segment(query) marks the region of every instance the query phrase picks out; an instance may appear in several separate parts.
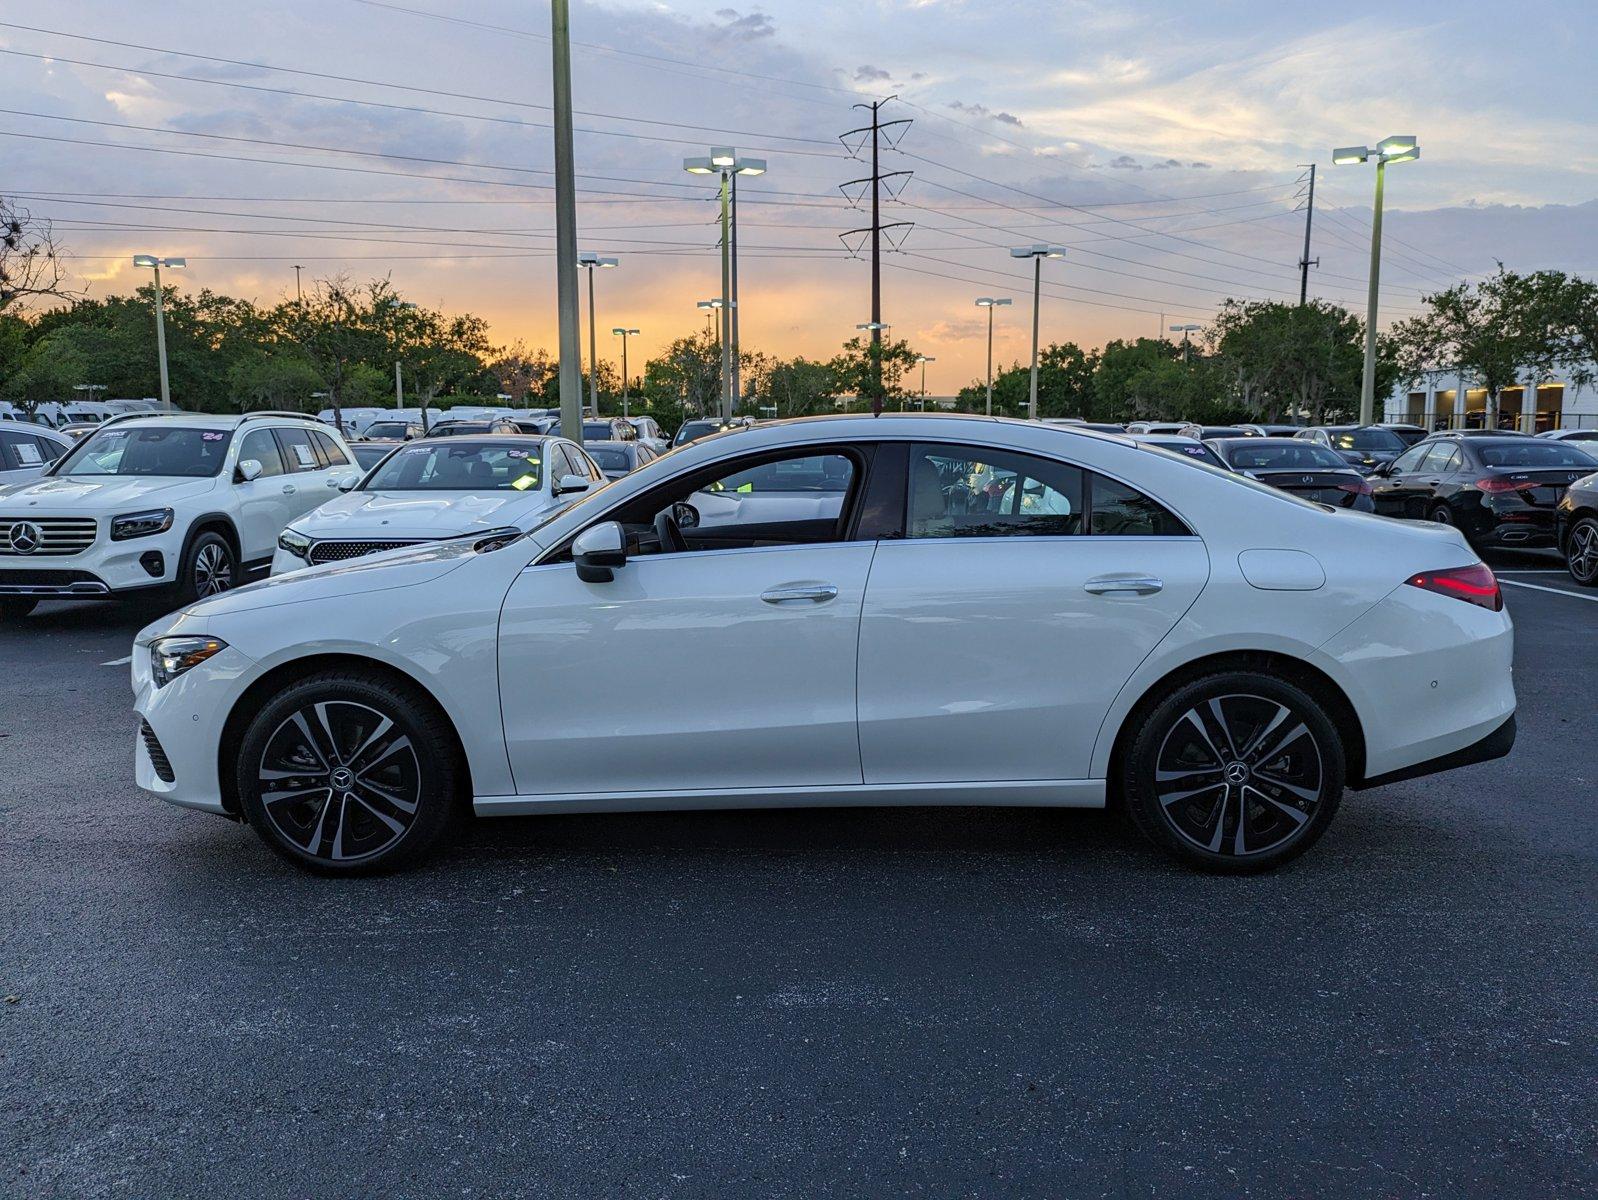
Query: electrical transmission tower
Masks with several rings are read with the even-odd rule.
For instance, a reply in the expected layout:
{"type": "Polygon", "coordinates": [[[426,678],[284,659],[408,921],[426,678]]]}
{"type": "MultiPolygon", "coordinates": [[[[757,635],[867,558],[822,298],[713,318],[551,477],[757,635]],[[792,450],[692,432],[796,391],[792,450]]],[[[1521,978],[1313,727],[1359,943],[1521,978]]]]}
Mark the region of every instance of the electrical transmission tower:
{"type": "Polygon", "coordinates": [[[1308,164],[1307,173],[1300,176],[1296,182],[1300,189],[1297,198],[1302,202],[1300,206],[1305,213],[1304,249],[1299,265],[1301,273],[1300,306],[1307,302],[1308,271],[1312,265],[1318,268],[1320,259],[1310,260],[1311,234],[1316,174],[1316,164],[1308,164]]]}
{"type": "Polygon", "coordinates": [[[881,415],[884,396],[882,377],[881,248],[885,234],[892,250],[898,248],[915,223],[909,221],[881,222],[881,203],[885,193],[889,200],[898,195],[913,173],[907,170],[883,172],[880,165],[881,148],[896,146],[912,122],[909,118],[884,122],[880,119],[882,106],[895,98],[891,96],[868,104],[855,104],[855,108],[870,109],[871,123],[841,134],[840,139],[850,156],[858,158],[869,140],[871,175],[839,184],[840,190],[852,206],[857,206],[869,191],[871,224],[838,235],[852,256],[856,256],[869,239],[871,264],[871,316],[869,325],[873,363],[872,408],[874,415],[881,415]]]}

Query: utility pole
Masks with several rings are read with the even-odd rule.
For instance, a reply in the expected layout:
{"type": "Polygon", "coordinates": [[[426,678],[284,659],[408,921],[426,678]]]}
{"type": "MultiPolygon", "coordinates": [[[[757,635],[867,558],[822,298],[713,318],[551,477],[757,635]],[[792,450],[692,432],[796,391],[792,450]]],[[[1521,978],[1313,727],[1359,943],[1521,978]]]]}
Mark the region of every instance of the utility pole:
{"type": "MultiPolygon", "coordinates": [[[[849,238],[868,234],[871,254],[871,307],[872,409],[873,415],[880,416],[883,408],[882,359],[883,354],[880,263],[882,235],[887,230],[903,230],[897,240],[890,234],[890,245],[897,248],[914,223],[906,221],[883,223],[881,219],[881,204],[884,181],[899,178],[901,188],[913,172],[907,171],[881,172],[880,153],[885,136],[890,148],[895,145],[912,122],[907,118],[882,123],[880,118],[881,106],[897,97],[890,96],[885,99],[852,106],[871,111],[871,124],[840,134],[840,139],[853,157],[857,150],[849,147],[848,139],[858,135],[863,138],[869,134],[871,170],[870,176],[840,184],[840,190],[854,203],[848,192],[849,187],[869,184],[871,225],[838,235],[849,249],[849,238]]],[[[889,199],[895,194],[890,183],[889,199]]]]}
{"type": "Polygon", "coordinates": [[[1308,271],[1311,266],[1319,267],[1319,259],[1310,260],[1311,233],[1316,176],[1316,164],[1308,164],[1307,178],[1301,177],[1300,183],[1308,182],[1305,209],[1306,217],[1304,235],[1304,249],[1299,265],[1301,272],[1300,306],[1307,302],[1308,271]]]}
{"type": "Polygon", "coordinates": [[[296,301],[298,305],[303,305],[303,298],[301,286],[301,276],[302,266],[297,264],[293,266],[296,276],[296,301]]]}
{"type": "Polygon", "coordinates": [[[551,0],[552,40],[554,163],[555,167],[557,296],[559,332],[559,392],[562,433],[580,445],[582,441],[582,411],[576,219],[570,54],[569,0],[551,0]]]}

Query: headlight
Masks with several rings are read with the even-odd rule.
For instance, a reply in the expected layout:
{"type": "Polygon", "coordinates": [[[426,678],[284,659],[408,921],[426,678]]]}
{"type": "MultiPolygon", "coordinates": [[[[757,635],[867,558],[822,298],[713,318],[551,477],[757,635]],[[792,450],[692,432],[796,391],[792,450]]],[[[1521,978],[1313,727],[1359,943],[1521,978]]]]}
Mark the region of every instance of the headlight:
{"type": "Polygon", "coordinates": [[[279,548],[303,560],[307,558],[312,543],[310,538],[291,529],[285,529],[280,535],[278,541],[279,548]]]}
{"type": "Polygon", "coordinates": [[[150,646],[152,677],[156,686],[160,687],[226,648],[226,642],[211,637],[178,635],[157,638],[150,646]]]}
{"type": "Polygon", "coordinates": [[[174,513],[170,507],[114,516],[110,525],[110,540],[125,540],[167,532],[172,526],[174,513]]]}

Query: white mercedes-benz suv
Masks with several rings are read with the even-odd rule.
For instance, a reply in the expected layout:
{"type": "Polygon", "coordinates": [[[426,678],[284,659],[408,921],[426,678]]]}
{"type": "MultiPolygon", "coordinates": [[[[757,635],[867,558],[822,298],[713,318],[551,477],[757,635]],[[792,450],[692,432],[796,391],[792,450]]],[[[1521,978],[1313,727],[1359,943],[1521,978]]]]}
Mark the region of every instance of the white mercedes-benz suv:
{"type": "Polygon", "coordinates": [[[504,434],[416,439],[387,456],[349,490],[294,521],[279,537],[271,569],[273,575],[408,545],[499,530],[521,531],[545,512],[607,482],[605,475],[581,447],[562,438],[504,434]]]}
{"type": "Polygon", "coordinates": [[[1219,871],[1259,870],[1291,859],[1323,835],[1344,793],[1504,755],[1513,743],[1512,630],[1495,577],[1454,529],[1330,508],[1121,436],[976,417],[888,415],[804,419],[704,438],[563,508],[524,535],[449,540],[287,574],[201,602],[140,631],[131,662],[140,723],[134,761],[138,785],[176,803],[245,820],[280,855],[309,868],[343,874],[397,865],[431,848],[468,803],[478,815],[748,806],[899,804],[1125,806],[1147,836],[1182,860],[1219,871]]]}
{"type": "Polygon", "coordinates": [[[39,480],[0,493],[0,617],[23,617],[44,599],[102,598],[167,589],[183,604],[226,590],[268,567],[282,528],[360,475],[339,433],[293,413],[262,412],[236,416],[142,414],[111,418],[55,462],[39,480]]]}

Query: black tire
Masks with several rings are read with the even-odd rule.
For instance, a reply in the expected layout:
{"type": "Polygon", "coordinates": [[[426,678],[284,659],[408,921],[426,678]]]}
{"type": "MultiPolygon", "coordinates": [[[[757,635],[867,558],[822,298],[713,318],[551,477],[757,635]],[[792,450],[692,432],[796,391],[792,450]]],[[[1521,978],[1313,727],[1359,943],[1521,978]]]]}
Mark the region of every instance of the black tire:
{"type": "Polygon", "coordinates": [[[1434,504],[1429,511],[1427,519],[1436,523],[1452,526],[1456,524],[1451,508],[1446,504],[1434,504]]]}
{"type": "Polygon", "coordinates": [[[1598,517],[1584,516],[1577,520],[1566,535],[1565,544],[1565,554],[1568,571],[1577,584],[1590,587],[1598,586],[1598,517]]]}
{"type": "Polygon", "coordinates": [[[1220,873],[1246,873],[1273,869],[1305,852],[1324,832],[1338,808],[1345,781],[1345,752],[1338,730],[1315,699],[1298,686],[1275,677],[1248,671],[1223,671],[1191,680],[1133,717],[1139,722],[1122,774],[1127,810],[1142,834],[1184,863],[1220,873]]]}
{"type": "Polygon", "coordinates": [[[191,540],[183,555],[175,585],[176,597],[180,605],[187,605],[222,593],[239,585],[240,567],[238,556],[227,539],[215,531],[203,531],[191,540]]]}
{"type": "Polygon", "coordinates": [[[0,598],[0,620],[10,621],[25,618],[33,612],[41,601],[36,599],[23,597],[0,598]]]}
{"type": "Polygon", "coordinates": [[[413,863],[437,845],[452,823],[460,774],[453,731],[440,709],[417,691],[378,675],[351,671],[329,671],[300,680],[274,697],[250,721],[240,746],[236,767],[238,792],[248,822],[271,849],[298,866],[319,873],[345,875],[378,873],[413,863]]]}

